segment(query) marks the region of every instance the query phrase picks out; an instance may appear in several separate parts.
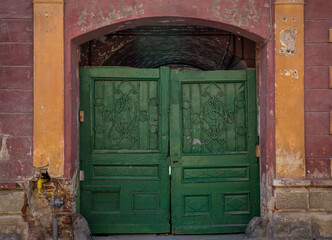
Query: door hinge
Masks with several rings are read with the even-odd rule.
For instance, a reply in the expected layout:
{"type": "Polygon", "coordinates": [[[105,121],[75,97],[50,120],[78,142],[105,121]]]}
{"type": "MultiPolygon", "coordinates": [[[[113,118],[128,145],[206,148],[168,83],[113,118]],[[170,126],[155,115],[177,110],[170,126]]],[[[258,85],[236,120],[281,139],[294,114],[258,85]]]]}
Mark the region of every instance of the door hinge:
{"type": "Polygon", "coordinates": [[[84,121],[84,111],[80,111],[79,114],[79,119],[82,124],[84,121]]]}
{"type": "Polygon", "coordinates": [[[258,158],[260,157],[260,145],[256,145],[255,151],[257,159],[258,158]]]}
{"type": "Polygon", "coordinates": [[[82,170],[80,170],[79,179],[80,181],[84,181],[84,171],[82,170]]]}
{"type": "Polygon", "coordinates": [[[169,166],[169,176],[171,176],[171,166],[169,166]]]}

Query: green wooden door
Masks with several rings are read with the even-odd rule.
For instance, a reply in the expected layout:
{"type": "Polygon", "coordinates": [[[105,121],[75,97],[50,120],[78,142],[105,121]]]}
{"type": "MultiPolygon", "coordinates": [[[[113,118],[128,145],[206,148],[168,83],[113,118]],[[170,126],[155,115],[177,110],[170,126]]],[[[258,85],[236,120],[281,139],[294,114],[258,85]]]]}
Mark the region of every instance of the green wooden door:
{"type": "Polygon", "coordinates": [[[258,161],[255,155],[256,130],[255,71],[230,71],[170,72],[169,68],[153,69],[136,69],[120,67],[92,67],[80,69],[81,78],[80,110],[84,111],[85,116],[80,128],[80,169],[85,171],[85,178],[80,187],[80,212],[86,217],[93,233],[163,233],[168,232],[190,234],[243,232],[246,225],[253,216],[259,216],[258,161]],[[169,175],[169,166],[171,166],[171,185],[169,175]]]}
{"type": "Polygon", "coordinates": [[[170,153],[172,172],[171,200],[172,232],[178,234],[228,233],[233,232],[243,232],[251,217],[259,215],[258,161],[255,155],[256,132],[255,71],[213,71],[207,72],[201,71],[199,72],[171,72],[171,79],[170,138],[170,153]]]}
{"type": "Polygon", "coordinates": [[[115,67],[92,67],[80,69],[80,110],[84,112],[84,121],[80,126],[80,169],[85,171],[84,181],[80,182],[80,211],[86,218],[90,226],[92,233],[164,233],[170,231],[170,190],[168,148],[169,141],[168,124],[169,92],[169,68],[153,69],[135,69],[115,67]]]}

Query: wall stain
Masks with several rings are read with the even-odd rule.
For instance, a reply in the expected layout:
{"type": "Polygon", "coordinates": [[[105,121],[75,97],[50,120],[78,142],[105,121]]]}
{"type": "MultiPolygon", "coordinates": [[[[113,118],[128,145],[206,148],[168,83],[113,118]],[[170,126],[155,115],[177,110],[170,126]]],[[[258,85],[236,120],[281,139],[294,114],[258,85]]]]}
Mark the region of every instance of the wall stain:
{"type": "Polygon", "coordinates": [[[128,18],[135,14],[139,16],[144,14],[143,3],[138,2],[142,0],[135,0],[135,3],[132,5],[128,5],[122,0],[117,0],[117,4],[109,4],[107,10],[106,15],[96,1],[91,1],[90,4],[93,10],[90,12],[88,12],[87,8],[79,11],[79,16],[78,21],[73,25],[80,27],[80,30],[83,32],[95,27],[99,27],[103,26],[108,25],[120,19],[128,18]]]}
{"type": "Polygon", "coordinates": [[[303,175],[304,171],[304,164],[303,153],[299,152],[289,152],[287,151],[283,148],[278,148],[276,151],[277,172],[278,177],[289,176],[295,175],[293,176],[303,175]]]}
{"type": "Polygon", "coordinates": [[[284,54],[287,56],[294,55],[296,52],[296,43],[297,31],[294,29],[287,29],[289,30],[285,30],[281,31],[280,36],[280,41],[282,45],[282,46],[279,52],[284,54]]]}
{"type": "Polygon", "coordinates": [[[7,146],[7,140],[9,136],[10,135],[4,135],[6,134],[2,135],[2,143],[0,153],[0,160],[9,160],[10,158],[9,152],[7,146]]]}
{"type": "Polygon", "coordinates": [[[256,22],[260,19],[261,12],[261,8],[257,10],[254,4],[254,0],[250,0],[245,4],[238,5],[238,0],[226,0],[225,2],[227,1],[231,3],[229,8],[225,8],[221,9],[220,6],[220,1],[222,0],[214,0],[214,1],[213,5],[208,8],[207,11],[212,13],[214,17],[228,21],[232,24],[238,26],[248,26],[249,24],[249,20],[252,20],[256,22]]]}

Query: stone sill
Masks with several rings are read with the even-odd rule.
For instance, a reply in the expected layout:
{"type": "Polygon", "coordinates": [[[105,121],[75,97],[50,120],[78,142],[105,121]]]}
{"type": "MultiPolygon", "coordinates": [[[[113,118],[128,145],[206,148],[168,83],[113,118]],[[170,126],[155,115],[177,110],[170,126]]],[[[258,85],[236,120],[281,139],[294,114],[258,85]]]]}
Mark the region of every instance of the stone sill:
{"type": "Polygon", "coordinates": [[[275,187],[332,187],[332,179],[274,179],[272,185],[275,187]]]}

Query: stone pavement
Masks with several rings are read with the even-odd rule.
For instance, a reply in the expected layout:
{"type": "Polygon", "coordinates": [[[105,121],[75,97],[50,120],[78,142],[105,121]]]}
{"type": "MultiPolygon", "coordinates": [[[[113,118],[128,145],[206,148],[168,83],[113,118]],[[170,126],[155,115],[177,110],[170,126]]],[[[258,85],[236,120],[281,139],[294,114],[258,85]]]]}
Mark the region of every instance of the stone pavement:
{"type": "Polygon", "coordinates": [[[211,235],[179,235],[151,234],[143,234],[141,235],[121,235],[99,236],[95,236],[94,235],[93,240],[240,240],[247,239],[244,234],[233,234],[211,235]]]}

